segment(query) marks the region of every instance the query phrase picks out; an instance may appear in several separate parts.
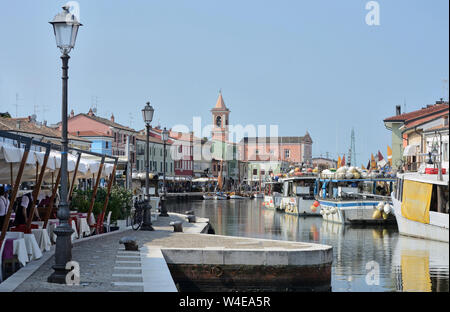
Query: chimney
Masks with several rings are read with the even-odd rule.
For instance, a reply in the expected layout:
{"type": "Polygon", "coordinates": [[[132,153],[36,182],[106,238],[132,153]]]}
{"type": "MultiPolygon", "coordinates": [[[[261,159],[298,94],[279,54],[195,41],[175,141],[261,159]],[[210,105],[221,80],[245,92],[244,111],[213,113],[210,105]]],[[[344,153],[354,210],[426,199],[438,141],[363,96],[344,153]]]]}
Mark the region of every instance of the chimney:
{"type": "Polygon", "coordinates": [[[43,122],[44,127],[45,126],[47,126],[47,121],[45,119],[43,122]]]}
{"type": "Polygon", "coordinates": [[[88,116],[92,116],[90,117],[94,116],[94,114],[91,107],[88,113],[88,116]]]}
{"type": "Polygon", "coordinates": [[[112,122],[115,122],[115,119],[113,113],[110,118],[112,122]]]}
{"type": "Polygon", "coordinates": [[[20,129],[21,120],[20,122],[20,120],[16,120],[16,129],[20,129]]]}
{"type": "Polygon", "coordinates": [[[402,106],[398,105],[396,107],[396,116],[401,115],[401,107],[402,106]]]}
{"type": "Polygon", "coordinates": [[[436,101],[436,105],[440,104],[444,104],[446,102],[442,99],[444,98],[440,98],[440,100],[438,101],[436,101]]]}
{"type": "Polygon", "coordinates": [[[72,109],[70,113],[70,118],[73,118],[74,116],[74,110],[72,109]]]}

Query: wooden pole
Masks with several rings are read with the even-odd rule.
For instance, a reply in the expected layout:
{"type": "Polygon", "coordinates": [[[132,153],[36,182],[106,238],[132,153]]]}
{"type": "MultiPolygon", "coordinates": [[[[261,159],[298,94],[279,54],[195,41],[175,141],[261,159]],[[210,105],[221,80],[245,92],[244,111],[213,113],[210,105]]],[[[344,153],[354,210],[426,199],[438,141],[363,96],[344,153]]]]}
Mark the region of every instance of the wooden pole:
{"type": "Polygon", "coordinates": [[[103,155],[99,168],[95,185],[94,187],[90,205],[87,217],[87,221],[89,225],[89,223],[90,217],[92,212],[96,197],[99,183],[100,182],[101,174],[102,171],[105,158],[103,155]]]}
{"type": "Polygon", "coordinates": [[[56,180],[53,188],[52,195],[50,199],[49,207],[48,207],[44,221],[44,225],[43,228],[45,229],[47,226],[47,224],[54,206],[54,202],[59,184],[60,183],[61,173],[61,168],[58,172],[56,180]]]}
{"type": "Polygon", "coordinates": [[[26,229],[27,233],[30,233],[31,229],[31,223],[34,216],[35,211],[36,207],[37,198],[40,192],[40,190],[45,172],[48,160],[50,153],[51,146],[47,147],[40,173],[33,190],[31,207],[28,218],[27,223],[26,229]]]}
{"type": "Polygon", "coordinates": [[[103,207],[102,213],[97,224],[97,231],[99,234],[101,230],[102,232],[104,218],[109,200],[109,198],[111,190],[112,185],[115,177],[115,173],[118,160],[116,159],[114,164],[112,173],[110,175],[108,183],[106,199],[103,207]]]}
{"type": "Polygon", "coordinates": [[[74,184],[76,180],[76,176],[78,172],[79,162],[80,164],[81,153],[78,153],[77,161],[76,164],[72,180],[72,184],[71,182],[68,198],[68,202],[70,203],[71,201],[74,185],[74,184]]]}
{"type": "Polygon", "coordinates": [[[10,163],[10,175],[11,183],[11,187],[12,189],[14,185],[13,180],[13,165],[14,164],[10,163]]]}
{"type": "Polygon", "coordinates": [[[9,205],[7,213],[6,213],[0,237],[0,246],[2,246],[6,233],[8,229],[10,217],[12,212],[14,203],[18,192],[18,190],[23,173],[30,149],[32,139],[30,137],[29,141],[27,141],[18,172],[11,196],[9,205]]]}

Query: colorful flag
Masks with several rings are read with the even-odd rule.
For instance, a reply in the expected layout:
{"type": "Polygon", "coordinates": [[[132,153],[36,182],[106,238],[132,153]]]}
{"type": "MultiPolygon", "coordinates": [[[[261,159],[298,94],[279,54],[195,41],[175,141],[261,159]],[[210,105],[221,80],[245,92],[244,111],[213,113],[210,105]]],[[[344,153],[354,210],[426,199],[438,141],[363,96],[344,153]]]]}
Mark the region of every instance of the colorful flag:
{"type": "Polygon", "coordinates": [[[388,161],[391,167],[392,167],[392,150],[388,144],[387,149],[387,155],[388,161]]]}
{"type": "Polygon", "coordinates": [[[338,155],[337,168],[340,168],[341,164],[341,157],[339,156],[338,155]]]}
{"type": "Polygon", "coordinates": [[[384,159],[384,158],[381,153],[382,152],[378,151],[378,158],[377,165],[381,167],[382,169],[387,163],[384,159]]]}
{"type": "Polygon", "coordinates": [[[367,169],[363,166],[365,165],[361,165],[361,169],[365,170],[367,169]]]}
{"type": "Polygon", "coordinates": [[[373,154],[371,154],[371,160],[370,169],[377,169],[377,165],[373,154]]]}
{"type": "Polygon", "coordinates": [[[370,170],[371,168],[371,163],[370,158],[367,165],[367,170],[370,170]]]}
{"type": "Polygon", "coordinates": [[[345,155],[344,155],[341,162],[341,166],[345,166],[346,165],[345,160],[345,155]]]}

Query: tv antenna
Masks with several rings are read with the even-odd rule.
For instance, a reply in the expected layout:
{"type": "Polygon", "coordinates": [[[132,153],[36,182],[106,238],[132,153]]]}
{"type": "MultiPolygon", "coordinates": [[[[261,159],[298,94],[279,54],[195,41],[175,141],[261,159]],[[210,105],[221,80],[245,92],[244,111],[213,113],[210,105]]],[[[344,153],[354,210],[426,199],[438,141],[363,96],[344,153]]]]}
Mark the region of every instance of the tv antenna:
{"type": "Polygon", "coordinates": [[[449,100],[449,94],[448,81],[449,83],[448,79],[442,79],[443,97],[445,101],[445,99],[446,97],[448,102],[449,100]]]}
{"type": "Polygon", "coordinates": [[[19,93],[16,93],[16,100],[15,104],[16,114],[16,118],[19,117],[18,113],[19,105],[20,107],[19,102],[20,101],[24,99],[20,99],[19,93]]]}
{"type": "Polygon", "coordinates": [[[96,114],[97,114],[98,104],[98,96],[91,96],[91,108],[93,113],[96,114]]]}

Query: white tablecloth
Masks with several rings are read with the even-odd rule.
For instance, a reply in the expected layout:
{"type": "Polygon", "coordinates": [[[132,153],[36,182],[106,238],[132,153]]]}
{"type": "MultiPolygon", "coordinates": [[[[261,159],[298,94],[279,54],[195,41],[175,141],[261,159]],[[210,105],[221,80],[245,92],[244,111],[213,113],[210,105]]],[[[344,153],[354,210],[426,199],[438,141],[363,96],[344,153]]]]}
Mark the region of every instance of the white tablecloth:
{"type": "Polygon", "coordinates": [[[40,248],[37,242],[34,234],[24,234],[24,238],[26,246],[30,261],[36,259],[38,259],[42,257],[42,253],[40,248]]]}
{"type": "Polygon", "coordinates": [[[33,233],[39,246],[41,251],[49,251],[51,247],[51,242],[47,231],[43,229],[32,229],[32,233],[33,233]]]}
{"type": "Polygon", "coordinates": [[[24,267],[28,261],[29,263],[29,259],[26,247],[26,243],[24,238],[22,238],[14,240],[13,249],[13,254],[17,256],[20,263],[21,263],[24,267]]]}

